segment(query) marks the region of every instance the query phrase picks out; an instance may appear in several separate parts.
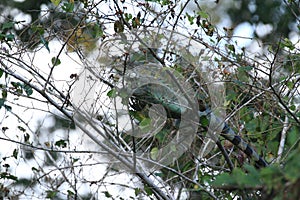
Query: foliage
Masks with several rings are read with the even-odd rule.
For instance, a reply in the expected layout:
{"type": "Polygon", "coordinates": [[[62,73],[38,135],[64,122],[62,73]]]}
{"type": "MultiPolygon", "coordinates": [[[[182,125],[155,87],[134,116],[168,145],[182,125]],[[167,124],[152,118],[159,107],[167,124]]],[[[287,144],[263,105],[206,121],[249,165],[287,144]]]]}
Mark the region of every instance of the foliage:
{"type": "MultiPolygon", "coordinates": [[[[233,199],[237,198],[254,199],[294,199],[299,197],[300,176],[299,151],[300,115],[299,104],[300,68],[299,39],[299,3],[295,1],[217,1],[212,5],[188,1],[153,0],[144,2],[136,1],[44,0],[40,1],[28,0],[19,2],[5,0],[0,3],[0,86],[1,139],[9,148],[1,149],[0,194],[3,199],[25,198],[76,199],[106,198],[179,199],[233,199]],[[226,120],[230,127],[250,144],[270,165],[262,169],[254,168],[252,160],[226,140],[220,138],[220,145],[209,152],[204,158],[199,155],[204,144],[210,120],[204,116],[200,117],[197,133],[187,152],[158,169],[138,164],[146,160],[151,164],[162,156],[158,150],[168,145],[177,136],[180,120],[176,120],[168,113],[155,112],[155,106],[149,106],[149,100],[144,102],[131,98],[126,89],[118,90],[118,86],[126,84],[126,73],[136,67],[134,71],[138,74],[140,65],[150,67],[153,63],[162,67],[161,75],[171,70],[176,78],[181,77],[196,91],[195,97],[201,112],[216,101],[226,112],[226,120]],[[255,27],[269,24],[273,30],[265,35],[256,28],[252,44],[246,47],[240,46],[233,30],[244,21],[255,27]],[[197,66],[208,61],[211,65],[200,76],[197,72],[197,66]],[[249,53],[255,42],[261,43],[260,53],[253,56],[249,53]],[[129,113],[126,125],[122,127],[123,113],[118,111],[120,106],[129,113]],[[30,20],[26,22],[14,17],[16,10],[23,16],[29,14],[30,20]],[[225,27],[220,26],[225,15],[230,17],[232,25],[225,27]],[[213,99],[212,92],[224,94],[224,102],[213,99]],[[169,30],[156,33],[154,45],[149,47],[153,30],[169,30]],[[118,178],[125,174],[132,179],[126,183],[118,183],[118,178]],[[127,127],[141,130],[143,137],[131,134],[127,127]],[[169,115],[163,126],[159,126],[159,115],[169,115]],[[190,40],[173,40],[176,31],[190,40]],[[130,192],[128,196],[113,193],[123,189],[130,192]],[[153,127],[160,128],[156,134],[150,136],[153,127]],[[26,167],[27,177],[17,171],[26,167]],[[192,52],[194,43],[203,47],[192,52]],[[75,70],[75,63],[79,63],[83,71],[75,70]],[[38,54],[48,55],[39,60],[35,59],[38,54]],[[149,158],[142,157],[140,152],[149,153],[149,158]],[[140,42],[138,46],[131,45],[131,40],[140,42]],[[111,41],[115,42],[113,48],[107,48],[111,41]],[[220,81],[225,88],[215,86],[220,81]]],[[[163,94],[156,103],[172,105],[163,94]]],[[[180,146],[170,145],[169,153],[179,151],[180,146]]],[[[166,77],[162,81],[168,82],[170,78],[166,77]]]]}

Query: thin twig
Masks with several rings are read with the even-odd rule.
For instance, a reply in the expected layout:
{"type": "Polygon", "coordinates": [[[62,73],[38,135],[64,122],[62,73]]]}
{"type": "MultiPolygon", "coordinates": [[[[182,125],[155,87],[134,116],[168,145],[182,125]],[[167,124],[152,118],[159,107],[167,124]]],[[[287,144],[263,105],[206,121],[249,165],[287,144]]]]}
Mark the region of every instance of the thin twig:
{"type": "Polygon", "coordinates": [[[281,157],[284,149],[286,137],[287,136],[287,132],[290,126],[289,123],[289,119],[287,113],[285,115],[285,119],[283,124],[283,128],[281,132],[280,144],[279,145],[277,155],[278,156],[276,160],[277,163],[280,163],[281,157]]]}

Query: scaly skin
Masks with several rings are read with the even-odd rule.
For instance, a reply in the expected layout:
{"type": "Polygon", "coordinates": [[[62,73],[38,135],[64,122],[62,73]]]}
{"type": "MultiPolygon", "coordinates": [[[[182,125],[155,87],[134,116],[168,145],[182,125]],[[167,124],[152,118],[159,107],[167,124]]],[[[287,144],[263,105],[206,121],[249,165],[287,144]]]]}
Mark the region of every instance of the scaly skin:
{"type": "MultiPolygon", "coordinates": [[[[148,84],[136,90],[131,98],[131,107],[136,110],[140,110],[148,104],[161,104],[165,109],[169,118],[180,119],[182,113],[186,112],[188,108],[181,108],[177,102],[176,104],[176,96],[173,91],[167,88],[158,87],[154,85],[148,84]]],[[[269,164],[261,157],[258,154],[254,149],[231,129],[227,123],[223,123],[223,129],[221,133],[221,136],[228,140],[242,151],[253,160],[255,161],[255,166],[258,168],[265,167],[269,164]]],[[[206,115],[208,119],[214,119],[218,120],[218,118],[212,117],[213,113],[209,110],[211,109],[207,109],[203,112],[199,111],[199,117],[205,115],[206,115]]]]}

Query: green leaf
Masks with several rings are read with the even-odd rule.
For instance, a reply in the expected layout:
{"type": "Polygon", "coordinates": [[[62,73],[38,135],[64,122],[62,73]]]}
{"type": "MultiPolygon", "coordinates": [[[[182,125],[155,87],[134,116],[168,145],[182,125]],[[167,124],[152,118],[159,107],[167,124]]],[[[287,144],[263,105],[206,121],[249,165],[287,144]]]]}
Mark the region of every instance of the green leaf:
{"type": "Polygon", "coordinates": [[[1,78],[4,72],[1,68],[0,71],[0,78],[1,78]]]}
{"type": "Polygon", "coordinates": [[[201,116],[200,119],[200,123],[204,126],[208,126],[209,125],[209,121],[207,117],[205,116],[201,116]]]}
{"type": "Polygon", "coordinates": [[[53,66],[57,66],[61,64],[61,62],[59,58],[57,57],[52,57],[51,61],[53,66]]]}
{"type": "Polygon", "coordinates": [[[39,25],[31,25],[31,28],[34,33],[40,33],[38,34],[43,35],[45,32],[45,30],[43,26],[39,25]]]}
{"type": "Polygon", "coordinates": [[[235,101],[238,96],[238,94],[233,90],[229,87],[227,90],[226,100],[229,101],[233,101],[231,100],[235,101]]]}
{"type": "Polygon", "coordinates": [[[32,87],[26,84],[24,84],[23,86],[23,90],[24,89],[27,96],[29,96],[33,94],[33,90],[32,87]]]}
{"type": "Polygon", "coordinates": [[[136,196],[142,193],[142,190],[140,188],[136,188],[134,189],[135,193],[136,196]]]}
{"type": "Polygon", "coordinates": [[[239,186],[244,186],[246,185],[247,177],[245,177],[245,173],[239,168],[236,168],[232,171],[231,178],[234,179],[239,186]]]}
{"type": "Polygon", "coordinates": [[[289,156],[288,161],[284,169],[285,175],[286,178],[292,182],[295,183],[300,177],[299,168],[300,170],[300,164],[299,159],[300,161],[300,155],[299,150],[296,150],[289,156]]]}
{"type": "Polygon", "coordinates": [[[275,183],[279,183],[281,182],[283,177],[282,176],[281,169],[276,165],[272,165],[265,168],[261,169],[260,174],[260,176],[264,183],[270,188],[272,188],[273,187],[275,183]]]}
{"type": "Polygon", "coordinates": [[[231,44],[224,45],[228,48],[226,49],[230,50],[231,52],[235,52],[235,46],[231,44]]]}
{"type": "Polygon", "coordinates": [[[24,133],[24,140],[25,142],[29,142],[30,136],[27,132],[25,135],[24,133]]]}
{"type": "Polygon", "coordinates": [[[67,145],[66,141],[61,139],[61,140],[55,142],[55,146],[56,146],[60,147],[65,148],[67,145]]]}
{"type": "Polygon", "coordinates": [[[18,156],[18,149],[14,149],[13,154],[13,156],[16,160],[18,156]]]}
{"type": "Polygon", "coordinates": [[[298,128],[294,126],[295,127],[292,127],[290,131],[287,135],[287,142],[289,145],[290,146],[294,145],[294,144],[297,140],[299,136],[299,132],[298,128]]]}
{"type": "Polygon", "coordinates": [[[58,6],[60,4],[61,0],[51,0],[52,3],[56,6],[58,6]]]}
{"type": "Polygon", "coordinates": [[[17,126],[17,127],[20,131],[25,132],[27,130],[21,126],[17,126]]]}
{"type": "Polygon", "coordinates": [[[188,20],[190,23],[190,25],[194,24],[194,21],[193,21],[195,18],[196,17],[189,15],[187,12],[186,15],[188,19],[188,20]]]}
{"type": "Polygon", "coordinates": [[[45,192],[47,193],[46,198],[54,199],[57,195],[58,192],[57,191],[53,191],[49,190],[45,192]]]}
{"type": "Polygon", "coordinates": [[[7,23],[3,23],[1,28],[2,30],[6,29],[10,29],[14,27],[15,23],[13,22],[5,22],[7,23]]]}
{"type": "Polygon", "coordinates": [[[134,17],[132,20],[132,26],[133,28],[137,28],[140,22],[139,19],[138,19],[134,17]]]}
{"type": "Polygon", "coordinates": [[[12,80],[11,84],[14,88],[17,93],[22,94],[23,92],[23,86],[22,88],[23,84],[20,82],[13,82],[12,80]]]}
{"type": "Polygon", "coordinates": [[[263,116],[262,120],[260,120],[259,127],[260,127],[260,131],[262,132],[266,131],[269,126],[269,124],[270,116],[268,115],[264,116],[263,116]]]}
{"type": "Polygon", "coordinates": [[[261,185],[259,173],[254,167],[249,165],[245,165],[245,169],[246,168],[248,172],[246,174],[242,169],[238,168],[235,168],[232,172],[231,174],[227,173],[224,173],[217,176],[215,181],[212,182],[212,185],[217,186],[221,186],[228,185],[226,186],[234,185],[236,186],[237,185],[242,188],[245,187],[261,185]]]}
{"type": "Polygon", "coordinates": [[[5,38],[5,34],[0,33],[0,40],[4,40],[5,38]]]}
{"type": "Polygon", "coordinates": [[[49,43],[41,34],[40,36],[40,40],[41,42],[45,47],[48,51],[50,53],[49,43]]]}
{"type": "Polygon", "coordinates": [[[170,0],[162,0],[161,3],[163,5],[169,5],[170,4],[170,0]]]}
{"type": "Polygon", "coordinates": [[[33,171],[39,172],[39,170],[37,168],[33,167],[30,169],[33,171]]]}
{"type": "Polygon", "coordinates": [[[150,118],[144,117],[146,118],[143,118],[139,125],[140,128],[142,132],[146,133],[150,131],[152,127],[151,124],[152,120],[150,118]]]}
{"type": "Polygon", "coordinates": [[[115,98],[117,96],[117,92],[116,89],[111,89],[111,90],[107,92],[107,96],[111,98],[115,98]]]}
{"type": "Polygon", "coordinates": [[[26,185],[27,186],[32,184],[32,180],[30,179],[25,178],[21,178],[17,180],[16,185],[20,185],[25,186],[26,185]]]}
{"type": "Polygon", "coordinates": [[[98,23],[95,23],[88,25],[88,30],[91,34],[93,37],[94,38],[98,38],[103,36],[104,35],[103,30],[101,26],[102,25],[96,24],[98,23]]]}
{"type": "Polygon", "coordinates": [[[149,126],[151,123],[151,119],[149,118],[145,118],[141,121],[140,126],[149,126]]]}
{"type": "Polygon", "coordinates": [[[246,165],[248,164],[244,165],[244,166],[248,173],[247,176],[247,186],[254,186],[262,184],[260,178],[259,171],[252,165],[246,165]]]}
{"type": "Polygon", "coordinates": [[[67,190],[68,196],[71,197],[69,196],[74,196],[75,193],[70,190],[67,190]]]}
{"type": "Polygon", "coordinates": [[[189,162],[184,163],[184,167],[182,168],[182,172],[184,172],[189,171],[192,167],[193,169],[194,163],[191,161],[187,161],[189,162]]]}
{"type": "Polygon", "coordinates": [[[151,188],[147,186],[144,187],[146,188],[144,188],[147,195],[150,196],[154,193],[153,192],[151,188]]]}
{"type": "Polygon", "coordinates": [[[290,110],[295,111],[297,107],[296,106],[295,104],[294,104],[290,106],[290,110]]]}
{"type": "Polygon", "coordinates": [[[15,23],[16,22],[7,22],[2,24],[2,29],[1,27],[2,30],[7,29],[12,29],[14,27],[15,23]]]}
{"type": "Polygon", "coordinates": [[[107,191],[105,191],[101,193],[104,193],[106,198],[111,198],[113,196],[107,191]]]}
{"type": "Polygon", "coordinates": [[[166,128],[162,129],[163,130],[159,131],[159,133],[155,134],[155,138],[161,143],[162,143],[166,140],[168,135],[169,135],[170,131],[169,129],[164,129],[166,128]]]}
{"type": "Polygon", "coordinates": [[[208,13],[207,13],[203,11],[198,11],[197,14],[202,18],[207,18],[205,19],[209,18],[209,17],[208,13]]]}
{"type": "MultiPolygon", "coordinates": [[[[239,86],[243,87],[245,85],[243,81],[239,80],[233,80],[233,82],[239,86]]],[[[242,79],[246,81],[248,80],[243,73],[242,75],[242,79]]],[[[239,77],[239,74],[238,75],[238,76],[240,79],[241,77],[239,77]]]]}
{"type": "Polygon", "coordinates": [[[8,127],[2,127],[1,129],[4,134],[5,132],[5,131],[9,129],[8,127]]]}
{"type": "Polygon", "coordinates": [[[258,127],[258,118],[256,118],[251,120],[247,122],[246,121],[245,127],[248,132],[256,132],[256,128],[258,127]]]}
{"type": "Polygon", "coordinates": [[[19,82],[11,82],[11,85],[16,89],[23,86],[22,85],[20,82],[19,82]]]}
{"type": "Polygon", "coordinates": [[[6,100],[1,98],[0,99],[0,108],[5,105],[6,104],[4,104],[6,100]]]}
{"type": "Polygon", "coordinates": [[[248,173],[253,175],[254,176],[259,177],[259,171],[252,165],[245,164],[244,167],[248,172],[248,173]]]}
{"type": "Polygon", "coordinates": [[[158,155],[159,151],[157,147],[153,147],[155,148],[152,148],[150,153],[150,157],[152,160],[156,160],[158,157],[158,155]]]}
{"type": "Polygon", "coordinates": [[[8,40],[6,41],[13,41],[15,37],[15,35],[13,34],[8,34],[4,37],[8,40]]]}
{"type": "Polygon", "coordinates": [[[7,105],[4,105],[4,107],[7,111],[11,111],[12,109],[12,107],[7,105]]]}
{"type": "Polygon", "coordinates": [[[288,81],[287,80],[286,85],[291,91],[293,89],[294,85],[293,81],[288,81]]]}
{"type": "Polygon", "coordinates": [[[2,90],[2,98],[5,99],[7,98],[7,90],[2,90]]]}
{"type": "Polygon", "coordinates": [[[254,68],[251,66],[240,66],[242,67],[238,67],[237,70],[240,71],[244,71],[248,72],[252,70],[254,68]]]}
{"type": "MultiPolygon", "coordinates": [[[[266,142],[267,140],[266,146],[268,147],[268,151],[274,153],[272,154],[276,154],[278,150],[279,142],[278,141],[270,140],[267,139],[266,142]]],[[[275,135],[274,133],[273,135],[275,135]]]]}
{"type": "Polygon", "coordinates": [[[62,9],[67,12],[73,12],[74,8],[74,3],[70,2],[67,2],[63,4],[62,9]]]}
{"type": "Polygon", "coordinates": [[[123,33],[124,31],[124,24],[120,21],[115,21],[114,24],[114,31],[117,33],[123,33]]]}
{"type": "Polygon", "coordinates": [[[128,21],[132,19],[132,14],[130,13],[126,13],[124,14],[125,18],[125,21],[130,22],[128,21]]]}
{"type": "Polygon", "coordinates": [[[171,145],[170,148],[172,152],[176,152],[177,150],[176,145],[171,145]]]}
{"type": "Polygon", "coordinates": [[[285,38],[281,43],[281,47],[286,47],[291,50],[294,50],[295,49],[295,45],[287,38],[285,38]]]}
{"type": "Polygon", "coordinates": [[[220,186],[229,185],[235,185],[237,184],[235,180],[229,175],[231,174],[225,173],[218,175],[214,181],[212,181],[212,186],[216,186],[216,187],[220,186]]]}
{"type": "Polygon", "coordinates": [[[244,187],[255,186],[260,185],[259,174],[255,169],[253,166],[249,166],[249,165],[245,167],[249,170],[247,174],[244,172],[239,168],[234,169],[232,175],[237,182],[240,187],[244,187]]]}
{"type": "Polygon", "coordinates": [[[0,179],[10,179],[16,181],[19,179],[17,177],[10,174],[6,172],[2,172],[1,174],[0,172],[0,179]]]}

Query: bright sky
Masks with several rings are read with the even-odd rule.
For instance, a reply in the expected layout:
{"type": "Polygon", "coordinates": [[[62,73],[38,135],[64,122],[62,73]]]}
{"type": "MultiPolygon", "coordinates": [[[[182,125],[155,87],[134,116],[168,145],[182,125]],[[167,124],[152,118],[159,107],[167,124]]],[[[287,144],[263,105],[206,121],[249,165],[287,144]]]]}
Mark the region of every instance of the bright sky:
{"type": "MultiPolygon", "coordinates": [[[[73,53],[66,54],[65,51],[60,56],[61,64],[55,68],[53,76],[57,80],[62,80],[57,82],[57,88],[66,88],[65,80],[70,80],[70,74],[77,73],[82,69],[79,58],[73,53]]],[[[259,24],[256,28],[246,22],[245,23],[239,24],[234,31],[234,39],[240,47],[251,45],[253,36],[255,31],[260,35],[264,35],[271,31],[272,27],[269,25],[259,24]]],[[[43,121],[43,127],[50,127],[54,123],[51,119],[47,117],[47,113],[36,111],[28,110],[25,108],[18,108],[12,105],[14,114],[21,116],[33,131],[39,128],[38,120],[43,121]]],[[[56,56],[60,50],[61,46],[61,43],[57,41],[52,41],[49,43],[50,53],[44,48],[37,52],[34,57],[33,65],[38,67],[42,71],[48,75],[51,64],[51,58],[56,56]]],[[[16,160],[11,157],[4,162],[16,167],[14,174],[19,177],[29,178],[34,173],[30,173],[33,166],[38,167],[38,162],[42,163],[43,160],[39,161],[39,159],[44,159],[44,155],[40,152],[36,151],[36,156],[38,159],[24,162],[24,160],[20,159],[16,160]]],[[[15,125],[19,124],[17,119],[11,116],[8,116],[3,107],[0,111],[0,117],[1,127],[10,127],[5,134],[1,132],[0,137],[10,138],[19,141],[23,141],[23,133],[15,125]]],[[[95,167],[92,166],[83,168],[82,176],[87,179],[100,180],[106,170],[106,165],[105,164],[95,167]]],[[[69,138],[71,143],[83,149],[88,146],[92,149],[97,150],[97,146],[94,146],[87,142],[87,138],[76,131],[76,133],[71,133],[69,138]],[[80,142],[84,140],[82,145],[80,142]]],[[[134,186],[138,182],[136,178],[132,179],[132,177],[125,174],[119,174],[108,178],[107,182],[115,182],[127,184],[134,186]]],[[[2,157],[11,155],[12,149],[21,147],[13,143],[1,140],[0,151],[2,157]]],[[[110,191],[115,191],[124,197],[125,192],[128,197],[135,194],[133,190],[124,191],[117,186],[107,185],[106,189],[110,191]]],[[[91,159],[81,156],[83,163],[88,164],[97,161],[105,162],[108,159],[96,155],[91,159]]],[[[22,98],[18,101],[14,100],[13,96],[9,96],[9,100],[15,103],[21,102],[24,105],[28,104],[32,106],[32,102],[30,100],[22,98]]],[[[47,137],[41,137],[41,145],[45,142],[54,142],[52,136],[47,137]]],[[[30,17],[18,14],[16,16],[16,20],[23,19],[29,22],[30,17]]],[[[97,189],[96,186],[89,187],[88,185],[82,185],[80,190],[85,191],[91,189],[97,189]]],[[[55,131],[54,134],[58,137],[65,137],[65,135],[59,131],[55,131]]],[[[230,24],[225,16],[221,26],[230,24]]],[[[128,6],[128,12],[138,12],[137,8],[131,11],[132,6],[128,6]]],[[[295,41],[299,41],[299,36],[291,35],[292,39],[295,41]]],[[[39,105],[35,102],[33,106],[43,108],[44,105],[39,105]]],[[[27,59],[28,63],[33,54],[29,53],[27,59]]],[[[258,46],[253,46],[256,53],[259,49],[258,46]]],[[[69,188],[66,184],[64,187],[67,189],[69,188]]],[[[102,194],[101,199],[104,198],[104,194],[102,194]]]]}

